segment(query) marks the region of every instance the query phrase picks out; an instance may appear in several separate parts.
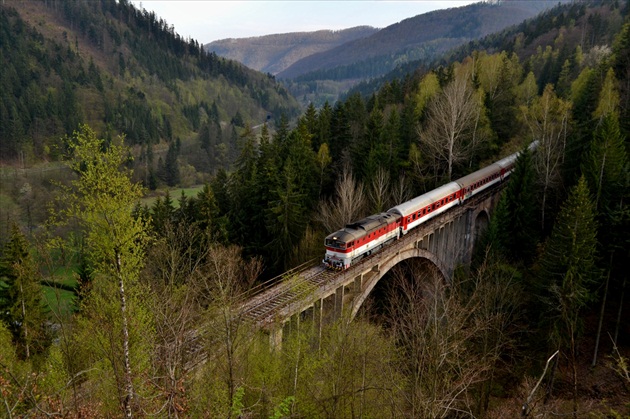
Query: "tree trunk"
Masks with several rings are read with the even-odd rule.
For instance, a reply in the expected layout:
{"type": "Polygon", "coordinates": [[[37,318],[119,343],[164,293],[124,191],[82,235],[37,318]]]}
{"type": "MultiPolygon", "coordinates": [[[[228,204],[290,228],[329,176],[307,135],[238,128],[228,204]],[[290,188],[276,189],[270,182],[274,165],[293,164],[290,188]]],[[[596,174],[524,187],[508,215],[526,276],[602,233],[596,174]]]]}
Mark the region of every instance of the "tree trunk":
{"type": "Polygon", "coordinates": [[[21,300],[22,316],[22,326],[24,333],[25,355],[26,359],[30,359],[30,353],[28,337],[28,323],[26,320],[26,312],[24,298],[24,292],[22,283],[20,280],[20,295],[22,296],[21,300]]]}
{"type": "Polygon", "coordinates": [[[119,281],[119,290],[121,306],[123,341],[123,352],[125,368],[126,394],[127,394],[123,402],[123,405],[126,418],[132,418],[132,407],[133,395],[134,395],[130,363],[129,346],[129,340],[128,321],[126,313],[126,300],[124,287],[124,283],[122,275],[122,269],[120,256],[117,252],[116,259],[119,281]]]}
{"type": "Polygon", "coordinates": [[[621,321],[621,317],[625,290],[626,279],[624,277],[624,280],[622,284],[622,288],[621,295],[617,317],[615,330],[613,342],[615,346],[617,345],[617,341],[619,329],[621,321]]]}
{"type": "MultiPolygon", "coordinates": [[[[600,311],[600,315],[599,319],[597,332],[595,345],[592,363],[593,368],[597,362],[598,351],[601,334],[601,330],[602,328],[605,309],[608,289],[610,277],[610,268],[609,269],[608,274],[606,279],[603,299],[600,311]]],[[[611,253],[610,266],[612,266],[612,261],[613,257],[611,253]]]]}

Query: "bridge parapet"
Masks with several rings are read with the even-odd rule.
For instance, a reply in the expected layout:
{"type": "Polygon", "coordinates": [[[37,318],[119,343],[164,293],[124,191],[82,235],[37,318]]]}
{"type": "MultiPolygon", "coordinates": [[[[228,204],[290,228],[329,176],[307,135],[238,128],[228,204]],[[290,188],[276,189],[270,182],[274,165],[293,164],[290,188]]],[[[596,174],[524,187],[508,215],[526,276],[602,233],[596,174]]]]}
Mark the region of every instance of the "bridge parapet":
{"type": "Polygon", "coordinates": [[[322,266],[316,266],[296,274],[273,287],[251,298],[241,306],[244,317],[254,322],[260,327],[269,331],[272,342],[278,346],[282,340],[283,330],[299,327],[299,322],[308,319],[318,327],[323,323],[338,318],[346,311],[353,318],[357,313],[369,294],[384,275],[398,263],[411,258],[420,258],[428,260],[449,283],[456,267],[470,262],[474,242],[479,230],[475,225],[480,214],[488,214],[496,202],[496,197],[502,188],[499,186],[475,197],[461,206],[456,207],[419,226],[395,242],[355,264],[345,271],[337,272],[328,271],[322,266]]]}

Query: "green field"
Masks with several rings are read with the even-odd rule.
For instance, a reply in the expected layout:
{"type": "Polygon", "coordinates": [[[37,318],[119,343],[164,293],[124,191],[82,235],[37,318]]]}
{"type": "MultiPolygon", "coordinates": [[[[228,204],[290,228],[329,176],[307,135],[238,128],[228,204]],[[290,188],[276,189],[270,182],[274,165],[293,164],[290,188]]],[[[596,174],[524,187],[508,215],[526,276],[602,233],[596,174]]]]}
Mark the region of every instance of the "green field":
{"type": "Polygon", "coordinates": [[[42,286],[44,301],[44,305],[49,308],[51,313],[57,313],[62,316],[68,315],[76,309],[76,295],[74,292],[66,290],[47,286],[42,286]]]}
{"type": "MultiPolygon", "coordinates": [[[[196,197],[198,193],[202,190],[204,185],[197,185],[187,188],[174,188],[168,190],[169,194],[175,208],[179,208],[179,200],[183,190],[185,197],[196,197]]],[[[141,200],[141,204],[151,207],[158,197],[164,197],[166,194],[166,190],[160,190],[158,191],[152,192],[150,196],[146,196],[141,200]]]]}

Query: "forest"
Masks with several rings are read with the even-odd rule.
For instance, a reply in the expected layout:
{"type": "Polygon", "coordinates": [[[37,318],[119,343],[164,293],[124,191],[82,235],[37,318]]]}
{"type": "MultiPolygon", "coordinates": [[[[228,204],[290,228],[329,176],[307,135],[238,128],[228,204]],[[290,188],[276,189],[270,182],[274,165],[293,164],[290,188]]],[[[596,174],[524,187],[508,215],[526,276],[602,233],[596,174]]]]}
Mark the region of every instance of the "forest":
{"type": "MultiPolygon", "coordinates": [[[[26,164],[60,160],[66,150],[63,137],[72,135],[80,123],[88,123],[109,141],[119,133],[123,133],[138,156],[136,174],[146,179],[157,175],[160,157],[165,160],[168,146],[179,139],[187,145],[199,130],[199,121],[211,118],[221,121],[221,129],[212,140],[226,152],[215,157],[228,165],[236,151],[232,133],[245,123],[262,123],[270,115],[294,117],[298,112],[298,104],[271,76],[253,71],[238,63],[204,51],[196,40],[182,38],[167,21],[144,9],[140,10],[128,1],[54,1],[8,2],[0,7],[0,53],[5,66],[0,76],[0,152],[3,162],[19,160],[26,164]]],[[[179,156],[196,172],[209,172],[207,165],[184,147],[179,156]]]]}
{"type": "MultiPolygon", "coordinates": [[[[312,105],[296,118],[284,113],[255,131],[250,114],[234,112],[229,148],[218,140],[226,116],[216,102],[187,103],[191,133],[168,141],[156,133],[167,150],[152,179],[145,153],[130,132],[79,112],[66,128],[48,132],[61,145],[55,165],[23,171],[3,169],[0,256],[0,392],[2,417],[225,417],[229,418],[464,417],[627,417],[630,413],[630,336],[627,295],[629,167],[630,25],[628,2],[583,2],[561,5],[512,30],[456,50],[434,65],[419,66],[405,76],[384,81],[372,94],[353,93],[334,104],[312,105]],[[323,237],[349,222],[387,209],[517,151],[523,151],[476,248],[471,265],[459,267],[449,284],[418,261],[400,264],[386,275],[356,318],[343,317],[317,332],[307,325],[286,336],[279,347],[269,345],[269,336],[244,320],[238,308],[248,290],[303,263],[317,263],[323,257],[323,237]],[[149,203],[144,198],[151,187],[182,185],[186,149],[198,155],[208,173],[198,194],[173,196],[168,192],[149,203]],[[526,149],[532,140],[540,141],[536,151],[526,149]]],[[[29,32],[33,29],[3,4],[1,18],[29,32]]],[[[127,100],[153,101],[150,91],[134,90],[127,100]]],[[[31,126],[12,147],[36,142],[31,126]]],[[[33,121],[50,117],[43,108],[32,108],[33,121]]],[[[6,103],[18,103],[25,94],[11,90],[6,103]]],[[[58,102],[58,115],[71,113],[58,102]]],[[[35,65],[30,75],[46,74],[35,65]]],[[[31,89],[43,90],[34,78],[31,89]]],[[[44,7],[62,7],[49,0],[44,7]]],[[[174,84],[185,74],[172,75],[174,84]]]]}

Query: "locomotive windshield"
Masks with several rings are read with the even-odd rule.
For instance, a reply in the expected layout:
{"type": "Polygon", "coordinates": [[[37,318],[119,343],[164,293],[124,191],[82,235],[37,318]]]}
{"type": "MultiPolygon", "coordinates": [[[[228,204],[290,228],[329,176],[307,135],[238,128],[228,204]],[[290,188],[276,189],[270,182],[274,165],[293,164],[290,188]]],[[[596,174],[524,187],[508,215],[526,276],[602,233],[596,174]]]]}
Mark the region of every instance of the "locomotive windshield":
{"type": "Polygon", "coordinates": [[[325,244],[327,246],[340,249],[345,249],[346,247],[346,243],[337,239],[338,238],[327,238],[325,244]]]}

